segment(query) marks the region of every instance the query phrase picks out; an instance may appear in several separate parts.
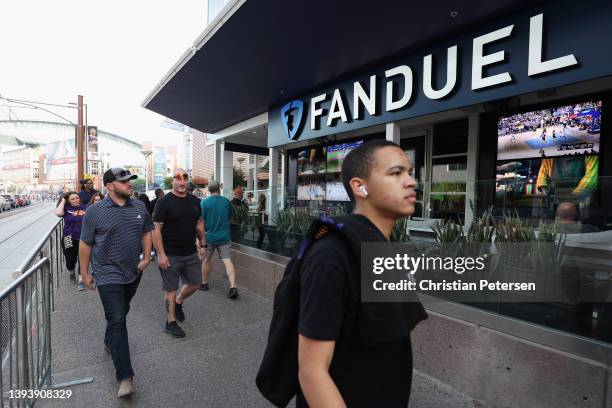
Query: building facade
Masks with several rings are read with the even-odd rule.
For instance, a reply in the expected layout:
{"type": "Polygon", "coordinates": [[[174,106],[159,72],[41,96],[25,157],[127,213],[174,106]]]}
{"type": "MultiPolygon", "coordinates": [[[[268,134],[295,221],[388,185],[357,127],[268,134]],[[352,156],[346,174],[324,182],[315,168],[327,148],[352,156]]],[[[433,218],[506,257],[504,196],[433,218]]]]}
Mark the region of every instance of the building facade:
{"type": "MultiPolygon", "coordinates": [[[[74,188],[76,181],[76,167],[75,128],[68,124],[52,122],[19,120],[21,121],[0,121],[0,133],[10,136],[14,143],[1,146],[1,155],[0,178],[6,185],[17,185],[27,191],[43,191],[74,188]]],[[[97,189],[102,189],[102,176],[104,171],[114,166],[130,166],[139,160],[141,145],[127,138],[108,132],[96,128],[95,146],[92,142],[88,147],[88,156],[86,172],[92,176],[97,189]]]]}
{"type": "MultiPolygon", "coordinates": [[[[294,6],[298,20],[284,21],[279,13],[283,6],[275,0],[266,5],[237,1],[225,8],[224,24],[204,31],[194,53],[181,62],[179,73],[198,72],[200,81],[190,81],[194,76],[170,73],[145,101],[146,107],[207,133],[214,148],[215,177],[223,182],[225,196],[231,191],[232,171],[239,153],[266,158],[248,177],[259,181],[259,170],[266,169],[267,219],[272,224],[283,208],[313,215],[352,211],[340,179],[343,159],[353,148],[376,138],[397,143],[414,164],[413,176],[418,183],[416,213],[405,225],[408,236],[420,245],[441,244],[441,230],[461,231],[467,235],[480,225],[496,225],[495,242],[518,240],[516,230],[529,235],[520,258],[529,258],[550,232],[560,268],[532,270],[540,289],[537,300],[510,301],[501,295],[487,302],[454,301],[441,295],[420,294],[431,317],[413,333],[417,368],[493,406],[612,407],[612,315],[609,301],[612,241],[612,147],[609,112],[612,101],[612,59],[597,43],[612,36],[612,5],[595,1],[581,2],[579,24],[568,24],[573,2],[473,2],[471,10],[462,10],[453,2],[441,1],[437,5],[393,3],[393,7],[372,8],[372,4],[339,2],[332,8],[323,1],[294,6]],[[237,59],[250,67],[219,59],[221,46],[231,47],[237,59]],[[423,16],[409,25],[402,19],[409,14],[423,16]],[[215,93],[215,83],[228,85],[215,93]],[[247,33],[244,21],[254,22],[247,33]]],[[[253,257],[263,264],[256,271],[238,270],[239,281],[271,298],[287,254],[277,244],[251,249],[239,233],[234,240],[234,257],[246,266],[253,257]]],[[[275,236],[272,228],[263,242],[275,236]]]]}

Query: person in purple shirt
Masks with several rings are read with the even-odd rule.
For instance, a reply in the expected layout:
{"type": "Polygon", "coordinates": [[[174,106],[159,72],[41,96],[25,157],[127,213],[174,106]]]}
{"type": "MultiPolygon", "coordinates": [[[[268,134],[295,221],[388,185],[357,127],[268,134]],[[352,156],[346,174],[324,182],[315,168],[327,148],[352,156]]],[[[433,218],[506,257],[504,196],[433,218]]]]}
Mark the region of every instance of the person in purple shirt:
{"type": "MultiPolygon", "coordinates": [[[[79,195],[73,190],[62,195],[56,207],[55,214],[64,219],[64,225],[61,243],[66,262],[66,266],[69,272],[70,280],[74,282],[76,280],[75,269],[78,258],[79,243],[83,219],[85,214],[85,206],[81,205],[81,201],[79,195]]],[[[85,287],[79,272],[79,277],[78,290],[83,291],[85,287]]]]}

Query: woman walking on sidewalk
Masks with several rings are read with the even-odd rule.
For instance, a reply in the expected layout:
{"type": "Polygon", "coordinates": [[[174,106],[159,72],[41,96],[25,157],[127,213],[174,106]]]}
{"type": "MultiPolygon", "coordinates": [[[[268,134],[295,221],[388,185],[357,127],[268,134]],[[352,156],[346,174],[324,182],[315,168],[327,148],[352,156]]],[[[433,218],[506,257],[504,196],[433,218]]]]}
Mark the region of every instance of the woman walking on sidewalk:
{"type": "MultiPolygon", "coordinates": [[[[64,221],[63,233],[61,242],[69,275],[72,282],[76,281],[75,270],[76,264],[78,260],[78,250],[82,224],[85,213],[85,207],[81,205],[80,198],[76,192],[71,191],[64,194],[59,201],[56,208],[55,213],[58,217],[62,217],[64,221]]],[[[85,288],[79,273],[79,279],[78,290],[84,290],[85,288]]]]}
{"type": "Polygon", "coordinates": [[[87,202],[87,206],[89,206],[98,202],[104,199],[104,195],[102,193],[98,192],[96,192],[91,198],[89,202],[88,204],[87,202]]]}

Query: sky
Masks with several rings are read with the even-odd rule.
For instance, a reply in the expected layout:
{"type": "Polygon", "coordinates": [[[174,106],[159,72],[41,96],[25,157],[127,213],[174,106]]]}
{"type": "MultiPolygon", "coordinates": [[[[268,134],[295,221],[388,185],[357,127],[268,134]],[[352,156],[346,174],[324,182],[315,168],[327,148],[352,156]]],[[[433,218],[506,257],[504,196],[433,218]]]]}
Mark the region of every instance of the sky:
{"type": "MultiPolygon", "coordinates": [[[[184,0],[172,1],[150,0],[106,0],[102,1],[84,0],[3,0],[0,16],[0,38],[2,61],[0,65],[0,95],[9,98],[63,104],[76,101],[80,93],[88,107],[88,124],[137,141],[153,140],[160,144],[180,134],[159,126],[164,117],[140,107],[141,103],[202,32],[206,24],[206,0],[184,0]]],[[[76,109],[50,108],[72,121],[76,123],[76,109]]],[[[29,109],[10,108],[19,119],[29,119],[36,113],[29,109]]],[[[6,120],[8,108],[0,106],[0,120],[6,120]]],[[[59,120],[47,114],[46,120],[59,120]]],[[[0,105],[6,105],[5,101],[0,100],[0,105]]]]}

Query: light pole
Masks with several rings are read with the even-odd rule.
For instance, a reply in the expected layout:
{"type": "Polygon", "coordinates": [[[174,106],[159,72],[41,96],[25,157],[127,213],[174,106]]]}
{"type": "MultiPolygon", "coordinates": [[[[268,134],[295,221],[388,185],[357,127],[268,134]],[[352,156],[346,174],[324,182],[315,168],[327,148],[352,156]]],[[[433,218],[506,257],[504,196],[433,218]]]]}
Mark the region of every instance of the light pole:
{"type": "Polygon", "coordinates": [[[145,160],[145,195],[148,191],[148,158],[153,152],[149,150],[140,150],[140,153],[144,156],[145,160]]]}
{"type": "MultiPolygon", "coordinates": [[[[88,141],[85,137],[85,131],[88,127],[87,116],[87,104],[83,103],[83,96],[78,94],[77,103],[69,102],[68,104],[76,108],[78,112],[77,115],[78,120],[77,127],[77,138],[76,142],[77,156],[77,177],[79,180],[83,179],[85,173],[89,173],[88,162],[88,141]],[[83,124],[83,113],[85,116],[85,120],[83,124]]],[[[79,187],[77,182],[77,192],[79,187]]]]}

